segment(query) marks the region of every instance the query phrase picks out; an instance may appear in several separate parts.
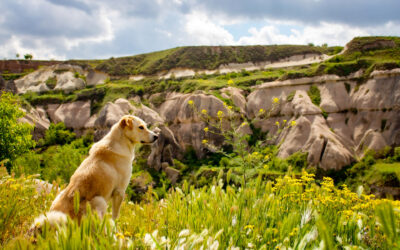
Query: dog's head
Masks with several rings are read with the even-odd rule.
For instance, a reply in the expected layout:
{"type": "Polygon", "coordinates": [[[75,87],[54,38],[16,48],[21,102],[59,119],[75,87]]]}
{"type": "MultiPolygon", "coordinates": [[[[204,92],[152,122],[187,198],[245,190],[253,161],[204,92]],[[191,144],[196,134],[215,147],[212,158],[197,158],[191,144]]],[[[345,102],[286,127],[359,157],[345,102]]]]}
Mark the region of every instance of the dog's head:
{"type": "Polygon", "coordinates": [[[146,123],[141,119],[135,116],[129,115],[127,115],[122,117],[119,123],[119,125],[123,132],[126,137],[133,143],[145,143],[143,144],[153,143],[158,137],[154,132],[148,129],[146,123]]]}

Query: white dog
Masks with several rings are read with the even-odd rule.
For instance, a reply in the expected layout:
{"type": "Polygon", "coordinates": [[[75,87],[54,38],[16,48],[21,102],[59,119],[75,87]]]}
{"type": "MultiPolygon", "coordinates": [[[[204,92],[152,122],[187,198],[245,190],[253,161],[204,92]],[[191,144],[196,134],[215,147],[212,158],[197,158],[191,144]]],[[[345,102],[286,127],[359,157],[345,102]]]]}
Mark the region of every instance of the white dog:
{"type": "Polygon", "coordinates": [[[49,211],[46,215],[42,215],[35,219],[33,228],[41,228],[46,221],[51,225],[59,224],[66,221],[67,216],[80,220],[85,213],[87,202],[102,218],[106,212],[108,200],[112,200],[112,217],[114,220],[118,217],[121,204],[124,198],[125,192],[131,178],[132,166],[132,162],[134,158],[134,148],[137,143],[153,143],[158,137],[156,134],[148,129],[145,122],[139,118],[131,115],[126,115],[121,118],[119,122],[114,125],[106,136],[92,146],[90,150],[89,155],[80,165],[72,176],[69,184],[56,198],[53,202],[49,211]],[[80,199],[80,204],[78,214],[74,210],[74,197],[78,191],[80,199]]]}

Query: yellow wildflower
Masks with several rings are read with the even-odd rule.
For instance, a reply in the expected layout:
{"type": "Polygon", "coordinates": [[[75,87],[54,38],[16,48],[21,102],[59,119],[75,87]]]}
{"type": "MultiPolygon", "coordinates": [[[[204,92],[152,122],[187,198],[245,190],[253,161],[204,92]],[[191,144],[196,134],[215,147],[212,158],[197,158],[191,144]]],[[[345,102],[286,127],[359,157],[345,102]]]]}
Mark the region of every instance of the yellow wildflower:
{"type": "Polygon", "coordinates": [[[274,98],[273,101],[273,103],[279,103],[279,98],[274,98]]]}
{"type": "Polygon", "coordinates": [[[246,230],[247,229],[253,229],[254,227],[254,225],[247,225],[243,228],[246,230]]]}
{"type": "Polygon", "coordinates": [[[229,79],[227,83],[229,84],[227,85],[233,85],[234,83],[235,82],[231,79],[229,79]]]}
{"type": "Polygon", "coordinates": [[[220,110],[217,112],[217,116],[220,118],[222,118],[224,114],[224,112],[220,110]]]}
{"type": "Polygon", "coordinates": [[[188,103],[189,105],[193,105],[194,104],[193,100],[189,100],[188,103]]]}
{"type": "Polygon", "coordinates": [[[208,142],[208,140],[204,139],[202,141],[203,144],[207,144],[208,142]]]}
{"type": "Polygon", "coordinates": [[[240,125],[242,126],[246,126],[247,124],[247,122],[244,122],[240,125]]]}
{"type": "Polygon", "coordinates": [[[207,133],[209,130],[208,126],[207,128],[206,126],[204,129],[204,133],[205,131],[207,133]]]}
{"type": "Polygon", "coordinates": [[[232,106],[228,106],[228,109],[231,110],[232,110],[233,107],[232,106]]]}
{"type": "Polygon", "coordinates": [[[259,111],[260,115],[261,114],[265,112],[265,110],[261,108],[259,111]]]}
{"type": "Polygon", "coordinates": [[[291,126],[296,126],[296,121],[292,120],[294,121],[291,121],[291,126]]]}
{"type": "Polygon", "coordinates": [[[124,239],[126,237],[121,233],[117,232],[116,235],[116,237],[120,239],[124,239]]]}
{"type": "Polygon", "coordinates": [[[264,159],[265,161],[269,160],[270,156],[269,158],[269,155],[265,155],[264,159]]]}
{"type": "Polygon", "coordinates": [[[276,121],[275,125],[276,123],[276,126],[278,126],[280,125],[279,121],[276,121]]]}
{"type": "Polygon", "coordinates": [[[284,121],[283,119],[283,123],[286,123],[287,122],[286,118],[284,121]]]}
{"type": "Polygon", "coordinates": [[[203,109],[202,109],[201,113],[205,115],[207,114],[207,110],[203,109]]]}

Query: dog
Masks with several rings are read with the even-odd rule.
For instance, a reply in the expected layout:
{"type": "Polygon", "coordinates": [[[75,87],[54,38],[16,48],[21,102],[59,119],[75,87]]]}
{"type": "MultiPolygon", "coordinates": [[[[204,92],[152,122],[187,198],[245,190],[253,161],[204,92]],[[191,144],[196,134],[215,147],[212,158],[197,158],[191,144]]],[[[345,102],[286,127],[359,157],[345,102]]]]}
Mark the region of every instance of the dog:
{"type": "Polygon", "coordinates": [[[102,218],[106,214],[108,200],[112,202],[112,218],[115,220],[119,215],[120,207],[125,195],[125,192],[131,177],[132,167],[132,163],[134,159],[134,149],[136,144],[150,144],[157,140],[157,134],[147,128],[146,123],[138,117],[130,115],[125,115],[115,124],[114,124],[108,134],[92,146],[87,157],[80,165],[70,179],[68,186],[60,192],[53,202],[49,212],[35,219],[32,228],[41,228],[47,222],[52,226],[67,222],[68,215],[72,219],[77,218],[79,222],[85,213],[87,204],[102,218]],[[79,209],[75,212],[74,205],[74,197],[79,193],[79,209]]]}

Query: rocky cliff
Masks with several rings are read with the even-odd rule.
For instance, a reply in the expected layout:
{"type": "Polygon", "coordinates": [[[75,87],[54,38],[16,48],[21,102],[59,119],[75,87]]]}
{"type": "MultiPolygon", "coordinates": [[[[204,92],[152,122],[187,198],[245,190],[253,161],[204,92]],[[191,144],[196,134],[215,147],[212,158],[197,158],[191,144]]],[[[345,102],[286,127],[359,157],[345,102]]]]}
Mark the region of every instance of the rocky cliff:
{"type": "MultiPolygon", "coordinates": [[[[220,95],[231,100],[248,121],[254,119],[260,109],[270,110],[274,98],[279,98],[279,103],[271,117],[255,122],[256,127],[273,134],[277,131],[276,121],[280,123],[295,121],[297,125],[283,130],[273,143],[280,144],[280,156],[284,158],[298,151],[308,152],[308,160],[311,164],[327,170],[338,170],[362,156],[366,148],[379,150],[387,146],[400,145],[400,120],[399,116],[400,94],[400,68],[386,71],[374,71],[365,83],[358,82],[360,72],[344,77],[330,75],[281,81],[268,82],[251,88],[247,92],[234,87],[219,89],[220,95]],[[320,100],[319,105],[314,104],[310,98],[309,91],[312,86],[319,90],[320,100]]],[[[216,96],[205,91],[198,92],[186,94],[173,92],[162,93],[164,100],[156,106],[150,103],[150,107],[138,103],[141,97],[135,95],[129,99],[121,99],[108,103],[98,112],[93,114],[91,100],[57,104],[50,104],[38,106],[30,112],[36,119],[35,123],[44,128],[48,124],[47,119],[54,123],[63,122],[69,127],[80,133],[90,129],[95,131],[97,139],[101,138],[118,119],[125,114],[132,113],[141,117],[148,123],[160,127],[162,138],[152,149],[153,153],[149,162],[155,169],[160,169],[163,162],[172,163],[172,158],[181,155],[188,147],[192,147],[200,158],[206,148],[201,142],[206,136],[203,130],[206,125],[188,104],[189,99],[193,101],[196,110],[207,110],[209,115],[216,117],[219,110],[226,112],[223,101],[216,96]]],[[[222,144],[221,137],[206,137],[217,144],[222,144]]],[[[149,96],[150,100],[157,99],[149,96]]]]}

